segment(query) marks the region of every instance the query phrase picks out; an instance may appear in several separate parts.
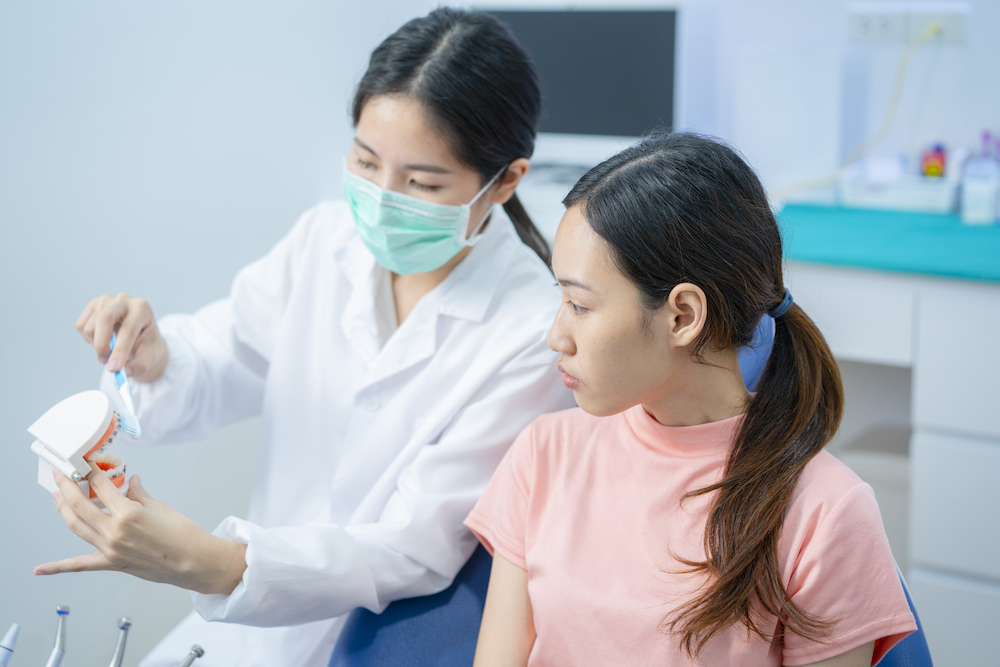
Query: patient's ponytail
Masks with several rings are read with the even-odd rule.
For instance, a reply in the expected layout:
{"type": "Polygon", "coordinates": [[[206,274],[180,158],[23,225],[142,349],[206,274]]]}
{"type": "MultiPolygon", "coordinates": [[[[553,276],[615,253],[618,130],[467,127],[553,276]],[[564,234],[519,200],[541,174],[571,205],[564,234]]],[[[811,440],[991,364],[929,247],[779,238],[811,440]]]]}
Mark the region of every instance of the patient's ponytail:
{"type": "Polygon", "coordinates": [[[761,612],[769,618],[779,617],[787,629],[809,639],[819,639],[829,625],[829,619],[818,619],[791,602],[783,586],[776,550],[784,517],[803,467],[832,439],[842,415],[843,395],[839,370],[826,343],[815,324],[796,304],[786,313],[775,318],[775,337],[772,351],[731,452],[724,477],[719,483],[690,494],[695,496],[718,490],[710,511],[704,543],[710,558],[702,563],[688,563],[695,569],[711,574],[713,582],[701,598],[689,604],[669,625],[682,631],[687,651],[699,650],[714,633],[737,621],[743,621],[752,631],[763,637],[770,637],[761,612]]]}
{"type": "Polygon", "coordinates": [[[617,265],[639,290],[649,312],[662,307],[675,284],[693,282],[706,292],[708,312],[705,327],[692,353],[697,357],[706,349],[729,349],[749,344],[763,313],[775,315],[775,336],[772,352],[749,406],[720,482],[688,495],[715,494],[705,529],[705,561],[683,561],[692,571],[709,575],[699,595],[663,622],[666,630],[678,633],[687,652],[696,655],[712,636],[737,622],[770,641],[777,617],[786,630],[810,639],[821,639],[833,619],[817,618],[793,603],[783,587],[777,552],[783,521],[802,470],[832,437],[839,424],[844,404],[839,369],[820,331],[799,306],[793,304],[782,282],[782,250],[780,233],[761,184],[754,173],[733,150],[713,140],[690,134],[653,135],[594,168],[579,181],[564,201],[567,206],[579,205],[592,228],[610,245],[617,265]]]}

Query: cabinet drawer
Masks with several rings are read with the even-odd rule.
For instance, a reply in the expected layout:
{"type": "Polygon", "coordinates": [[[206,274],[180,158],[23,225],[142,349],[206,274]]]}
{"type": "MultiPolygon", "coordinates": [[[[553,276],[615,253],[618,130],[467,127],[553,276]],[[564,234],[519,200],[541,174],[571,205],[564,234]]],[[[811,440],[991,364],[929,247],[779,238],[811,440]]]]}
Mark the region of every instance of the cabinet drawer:
{"type": "Polygon", "coordinates": [[[971,286],[958,283],[951,289],[933,289],[921,295],[917,320],[916,347],[914,363],[913,418],[917,426],[1000,438],[1000,287],[971,286]]]}
{"type": "Polygon", "coordinates": [[[868,271],[794,263],[787,267],[786,282],[796,301],[819,327],[836,357],[843,360],[906,367],[911,366],[913,359],[912,343],[915,317],[916,286],[907,280],[868,271]]]}
{"type": "Polygon", "coordinates": [[[916,430],[911,441],[911,512],[910,517],[911,547],[910,560],[916,566],[925,566],[992,579],[1000,585],[1000,469],[1000,442],[916,430]]]}
{"type": "Polygon", "coordinates": [[[965,667],[995,665],[1000,661],[1000,634],[996,629],[1000,624],[1000,586],[914,568],[907,580],[928,644],[935,667],[965,667]]]}

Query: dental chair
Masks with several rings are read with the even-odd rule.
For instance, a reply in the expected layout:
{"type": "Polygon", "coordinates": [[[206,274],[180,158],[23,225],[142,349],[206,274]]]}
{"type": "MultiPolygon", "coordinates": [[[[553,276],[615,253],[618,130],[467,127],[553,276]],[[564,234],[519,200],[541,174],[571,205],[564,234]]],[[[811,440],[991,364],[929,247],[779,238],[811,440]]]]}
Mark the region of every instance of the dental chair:
{"type": "Polygon", "coordinates": [[[492,557],[480,544],[448,589],[436,594],[393,602],[379,615],[361,607],[350,613],[333,652],[329,667],[468,667],[472,666],[488,586],[492,557]]]}
{"type": "Polygon", "coordinates": [[[897,570],[908,604],[917,624],[917,630],[905,638],[890,650],[879,663],[879,667],[933,667],[932,661],[923,628],[913,602],[905,580],[897,565],[897,570]]]}
{"type": "MultiPolygon", "coordinates": [[[[492,559],[483,547],[479,546],[449,588],[438,594],[394,602],[379,616],[365,609],[357,609],[349,615],[328,667],[468,667],[472,665],[485,601],[492,559]]],[[[918,628],[890,650],[879,663],[879,667],[934,667],[924,632],[904,578],[900,572],[900,579],[918,628]]]]}
{"type": "MultiPolygon", "coordinates": [[[[492,560],[488,553],[480,544],[448,589],[436,594],[393,602],[379,615],[361,607],[350,613],[333,652],[329,667],[468,667],[472,664],[485,602],[492,560]]],[[[740,351],[740,364],[745,382],[751,391],[755,388],[768,358],[773,340],[773,320],[765,316],[750,347],[740,351]]],[[[921,624],[917,617],[918,630],[896,645],[879,663],[880,667],[933,667],[921,624]]],[[[899,573],[907,599],[915,618],[917,614],[904,579],[899,573]]]]}

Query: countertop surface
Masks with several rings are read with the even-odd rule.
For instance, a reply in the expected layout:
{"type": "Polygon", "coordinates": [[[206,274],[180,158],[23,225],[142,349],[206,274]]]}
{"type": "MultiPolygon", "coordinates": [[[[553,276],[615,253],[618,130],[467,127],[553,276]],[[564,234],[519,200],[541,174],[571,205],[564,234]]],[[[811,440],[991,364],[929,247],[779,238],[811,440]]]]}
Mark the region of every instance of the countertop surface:
{"type": "Polygon", "coordinates": [[[1000,282],[1000,226],[975,226],[963,224],[959,216],[790,204],[785,206],[777,215],[784,239],[786,257],[791,260],[853,267],[1000,282]]]}

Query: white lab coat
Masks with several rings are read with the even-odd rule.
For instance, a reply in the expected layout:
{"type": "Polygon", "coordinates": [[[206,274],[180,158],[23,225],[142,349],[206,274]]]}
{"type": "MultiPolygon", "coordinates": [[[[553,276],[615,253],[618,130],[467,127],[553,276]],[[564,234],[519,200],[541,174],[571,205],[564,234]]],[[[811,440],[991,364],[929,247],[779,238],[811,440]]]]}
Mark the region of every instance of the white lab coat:
{"type": "MultiPolygon", "coordinates": [[[[145,443],[200,438],[224,423],[262,413],[262,444],[256,482],[247,519],[226,517],[214,534],[247,544],[247,568],[238,587],[229,596],[192,594],[195,610],[142,661],[142,667],[173,667],[195,642],[207,649],[198,665],[325,667],[345,614],[358,606],[378,612],[394,600],[433,593],[447,587],[477,542],[462,523],[516,434],[540,414],[572,406],[572,394],[564,387],[545,339],[561,297],[547,268],[518,237],[510,221],[498,206],[477,245],[443,282],[422,298],[382,347],[377,330],[375,295],[380,268],[356,234],[347,205],[324,203],[306,213],[268,255],[238,273],[230,296],[189,315],[163,317],[159,324],[170,350],[170,362],[160,379],[134,388],[145,443]]],[[[108,373],[105,390],[114,393],[108,373]]]]}

